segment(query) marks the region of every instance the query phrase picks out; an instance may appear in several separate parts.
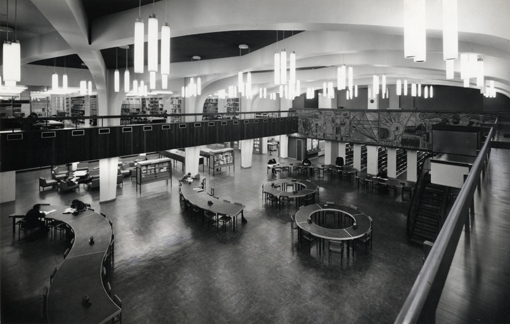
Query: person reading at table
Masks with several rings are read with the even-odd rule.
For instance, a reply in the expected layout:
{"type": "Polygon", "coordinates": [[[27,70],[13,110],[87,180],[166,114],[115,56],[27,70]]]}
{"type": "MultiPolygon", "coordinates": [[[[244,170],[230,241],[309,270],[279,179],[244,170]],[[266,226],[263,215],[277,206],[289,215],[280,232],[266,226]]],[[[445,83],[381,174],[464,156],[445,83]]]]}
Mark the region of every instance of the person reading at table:
{"type": "MultiPolygon", "coordinates": [[[[277,164],[276,160],[274,158],[270,159],[267,163],[268,165],[272,165],[277,164]]],[[[272,172],[273,177],[274,176],[276,175],[276,171],[274,167],[271,168],[272,172]]]]}
{"type": "Polygon", "coordinates": [[[183,175],[183,177],[181,177],[179,181],[181,182],[190,181],[187,179],[190,179],[191,181],[192,177],[190,172],[186,173],[188,174],[183,175]]]}
{"type": "Polygon", "coordinates": [[[311,165],[311,161],[307,158],[306,158],[302,161],[302,165],[306,166],[310,166],[311,165]]]}
{"type": "Polygon", "coordinates": [[[37,227],[43,231],[47,231],[48,229],[44,221],[40,220],[40,218],[44,218],[46,215],[46,213],[40,211],[41,207],[41,205],[39,204],[35,204],[32,209],[27,212],[24,218],[24,219],[28,225],[32,228],[36,228],[37,227]]]}

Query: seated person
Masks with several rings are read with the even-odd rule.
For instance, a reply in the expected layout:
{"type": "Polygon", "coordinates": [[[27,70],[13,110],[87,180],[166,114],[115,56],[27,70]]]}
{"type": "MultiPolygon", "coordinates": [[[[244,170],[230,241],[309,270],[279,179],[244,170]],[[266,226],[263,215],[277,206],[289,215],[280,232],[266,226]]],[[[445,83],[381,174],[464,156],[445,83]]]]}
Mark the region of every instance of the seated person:
{"type": "Polygon", "coordinates": [[[335,163],[336,166],[344,166],[344,161],[343,157],[337,157],[335,163]]]}
{"type": "Polygon", "coordinates": [[[302,165],[306,166],[310,166],[312,164],[310,160],[307,158],[306,158],[302,161],[302,165]]]}
{"type": "Polygon", "coordinates": [[[32,209],[28,211],[24,218],[24,219],[31,228],[35,228],[38,227],[42,230],[47,230],[46,226],[45,221],[40,220],[40,218],[44,218],[46,215],[45,213],[40,211],[41,204],[35,204],[32,209]]]}
{"type": "Polygon", "coordinates": [[[387,173],[385,169],[381,168],[378,171],[377,175],[376,176],[376,177],[381,178],[387,178],[387,173]]]}
{"type": "MultiPolygon", "coordinates": [[[[268,165],[277,164],[276,160],[273,158],[271,159],[267,162],[268,165]]],[[[272,175],[275,175],[276,173],[276,169],[275,171],[274,167],[270,170],[272,170],[272,175]]]]}
{"type": "Polygon", "coordinates": [[[192,179],[191,173],[189,171],[187,174],[183,175],[184,176],[180,178],[179,181],[182,182],[189,180],[187,179],[192,179]]]}
{"type": "Polygon", "coordinates": [[[71,204],[71,208],[73,208],[77,210],[78,211],[85,211],[87,209],[88,205],[81,201],[76,199],[74,199],[71,204]]]}

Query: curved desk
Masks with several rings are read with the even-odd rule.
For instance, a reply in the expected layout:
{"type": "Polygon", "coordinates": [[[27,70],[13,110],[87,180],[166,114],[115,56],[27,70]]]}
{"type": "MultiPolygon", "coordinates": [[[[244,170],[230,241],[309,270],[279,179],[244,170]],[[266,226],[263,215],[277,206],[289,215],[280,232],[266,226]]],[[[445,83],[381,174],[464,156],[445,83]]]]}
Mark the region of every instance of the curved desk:
{"type": "Polygon", "coordinates": [[[70,214],[62,214],[67,207],[63,206],[41,206],[42,211],[56,210],[45,217],[67,223],[75,232],[74,243],[69,253],[60,266],[50,286],[47,305],[48,323],[106,323],[122,311],[110,298],[104,288],[102,278],[102,262],[112,239],[112,229],[107,219],[94,211],[89,210],[82,212],[77,216],[70,214]],[[86,307],[82,305],[82,299],[85,294],[89,297],[91,305],[86,307]],[[94,237],[94,244],[90,246],[89,241],[90,236],[94,237]]]}
{"type": "Polygon", "coordinates": [[[194,180],[192,183],[184,182],[180,188],[181,189],[181,193],[185,199],[189,201],[192,204],[202,209],[218,214],[226,215],[234,218],[233,225],[233,231],[235,231],[236,225],[237,215],[241,215],[243,224],[247,222],[244,216],[244,211],[245,205],[227,202],[216,198],[214,198],[206,193],[205,190],[193,190],[199,188],[200,182],[194,180]],[[207,203],[211,200],[214,204],[210,205],[207,203]]]}
{"type": "Polygon", "coordinates": [[[298,206],[298,199],[305,197],[311,194],[315,194],[318,190],[319,187],[311,181],[304,181],[298,180],[294,181],[288,178],[286,179],[280,179],[266,183],[263,187],[264,192],[272,195],[276,197],[281,201],[281,197],[285,197],[296,200],[296,206],[298,206]],[[296,185],[296,184],[303,187],[303,189],[296,191],[281,191],[282,186],[296,185]]]}
{"type": "Polygon", "coordinates": [[[366,233],[370,231],[372,227],[372,221],[368,216],[358,210],[346,206],[335,204],[312,204],[299,209],[295,215],[295,221],[300,230],[303,230],[323,240],[350,241],[363,237],[366,233]],[[321,211],[336,211],[342,213],[348,217],[352,218],[357,227],[351,226],[344,228],[333,229],[320,226],[313,222],[309,223],[308,221],[314,213],[321,211]]]}

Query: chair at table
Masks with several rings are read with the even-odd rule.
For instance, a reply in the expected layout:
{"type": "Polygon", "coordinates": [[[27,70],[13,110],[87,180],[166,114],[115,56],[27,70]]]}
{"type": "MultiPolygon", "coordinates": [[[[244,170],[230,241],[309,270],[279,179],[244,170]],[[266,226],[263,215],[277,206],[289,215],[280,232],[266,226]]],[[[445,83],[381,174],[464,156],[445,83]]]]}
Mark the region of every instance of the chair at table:
{"type": "Polygon", "coordinates": [[[217,228],[218,230],[220,226],[224,226],[225,229],[225,233],[227,230],[227,224],[232,221],[232,217],[229,216],[224,214],[218,213],[217,218],[217,228]]]}
{"type": "Polygon", "coordinates": [[[123,180],[124,176],[122,174],[118,174],[117,177],[117,179],[116,183],[118,187],[119,183],[123,188],[123,180]]]}
{"type": "Polygon", "coordinates": [[[79,185],[80,184],[76,183],[72,185],[63,180],[62,179],[59,183],[58,181],[57,187],[60,192],[67,192],[73,190],[79,189],[79,185]]]}
{"type": "Polygon", "coordinates": [[[58,182],[58,181],[67,179],[68,177],[68,171],[59,171],[58,167],[55,167],[52,171],[52,178],[58,182]]]}
{"type": "Polygon", "coordinates": [[[87,189],[92,190],[94,189],[98,189],[100,185],[100,179],[98,178],[93,178],[87,185],[87,189]]]}
{"type": "Polygon", "coordinates": [[[20,238],[20,232],[23,231],[25,237],[27,237],[28,233],[30,232],[30,233],[39,228],[37,225],[34,225],[30,224],[23,219],[20,219],[20,220],[16,222],[16,224],[18,227],[18,238],[20,238]]]}
{"type": "Polygon", "coordinates": [[[40,191],[42,187],[43,191],[45,188],[50,187],[54,188],[57,186],[58,182],[57,180],[49,179],[51,180],[44,179],[46,178],[39,177],[39,189],[40,191]]]}
{"type": "Polygon", "coordinates": [[[216,221],[217,214],[213,212],[208,210],[204,210],[204,216],[203,221],[204,221],[209,225],[213,225],[217,222],[216,221]]]}
{"type": "Polygon", "coordinates": [[[328,249],[328,263],[330,263],[330,261],[332,253],[335,253],[340,254],[341,258],[341,260],[343,260],[344,246],[344,242],[342,241],[329,240],[328,249]]]}
{"type": "Polygon", "coordinates": [[[309,205],[315,203],[315,193],[310,193],[312,194],[307,194],[305,197],[305,205],[309,205]]]}
{"type": "MultiPolygon", "coordinates": [[[[367,179],[359,176],[355,176],[356,181],[357,183],[357,185],[358,191],[360,187],[363,187],[366,192],[367,186],[367,179]]],[[[370,181],[371,183],[371,180],[370,181]]]]}
{"type": "Polygon", "coordinates": [[[294,234],[294,230],[298,230],[299,228],[296,223],[295,220],[295,214],[290,214],[291,222],[291,233],[293,238],[294,234]]]}
{"type": "Polygon", "coordinates": [[[401,182],[402,188],[401,197],[402,195],[402,200],[404,200],[404,196],[406,193],[409,194],[409,197],[412,198],[413,192],[413,187],[409,186],[408,185],[407,187],[405,182],[401,182]]]}
{"type": "MultiPolygon", "coordinates": [[[[303,230],[301,230],[301,233],[300,242],[305,241],[308,243],[308,250],[312,249],[311,248],[312,243],[316,241],[317,239],[315,236],[308,232],[303,230]]],[[[318,249],[318,246],[317,247],[318,249]]]]}

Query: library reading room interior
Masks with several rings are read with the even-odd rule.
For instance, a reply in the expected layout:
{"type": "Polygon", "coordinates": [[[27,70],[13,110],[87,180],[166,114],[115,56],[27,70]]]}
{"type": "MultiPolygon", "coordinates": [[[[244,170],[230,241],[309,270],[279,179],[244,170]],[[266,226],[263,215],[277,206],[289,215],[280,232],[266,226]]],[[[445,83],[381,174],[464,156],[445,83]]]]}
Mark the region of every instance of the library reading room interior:
{"type": "Polygon", "coordinates": [[[510,323],[510,109],[510,2],[501,0],[322,0],[236,1],[222,0],[43,0],[0,0],[0,165],[1,323],[510,323]]]}

